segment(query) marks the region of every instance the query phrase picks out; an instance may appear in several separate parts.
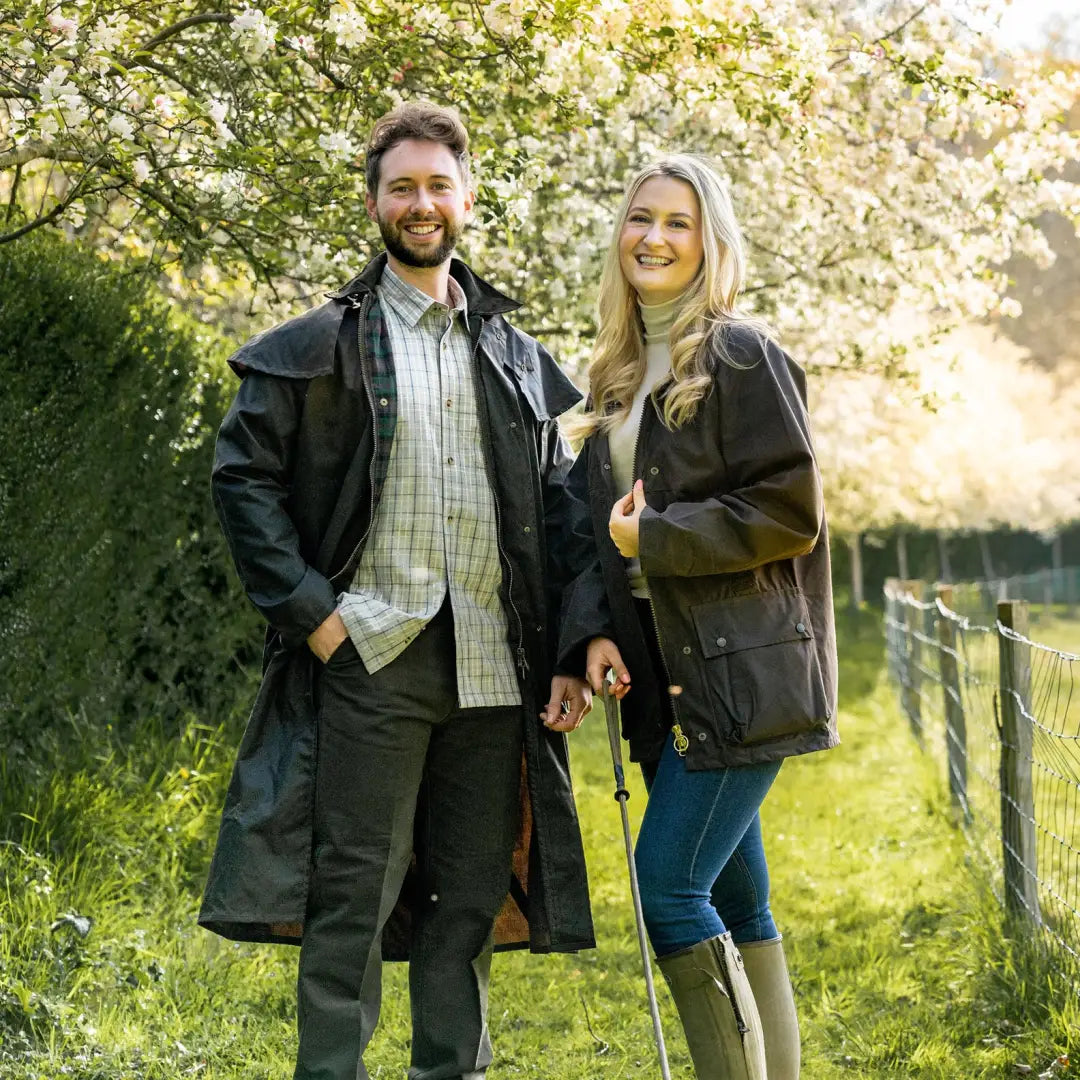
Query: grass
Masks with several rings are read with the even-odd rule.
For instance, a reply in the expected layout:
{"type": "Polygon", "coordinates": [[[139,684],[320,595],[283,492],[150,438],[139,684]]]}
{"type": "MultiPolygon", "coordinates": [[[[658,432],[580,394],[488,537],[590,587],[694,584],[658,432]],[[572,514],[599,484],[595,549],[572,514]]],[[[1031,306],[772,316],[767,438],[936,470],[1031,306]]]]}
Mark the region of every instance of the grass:
{"type": "MultiPolygon", "coordinates": [[[[193,724],[179,738],[148,727],[127,741],[73,718],[61,734],[50,768],[0,766],[0,1070],[5,1080],[152,1080],[177,1077],[255,1080],[292,1075],[295,949],[231,944],[197,929],[194,917],[236,737],[193,724]]],[[[839,1077],[987,1078],[1060,1073],[1058,1055],[1080,1053],[1080,998],[1057,960],[1005,924],[996,902],[968,867],[964,835],[951,821],[938,760],[920,753],[884,679],[882,637],[876,615],[842,617],[841,748],[786,762],[764,811],[775,915],[785,935],[803,1025],[805,1080],[839,1077]]],[[[628,897],[620,827],[600,711],[573,737],[574,762],[600,948],[574,956],[499,955],[495,960],[490,1006],[496,1057],[489,1079],[658,1077],[628,897]]],[[[366,1061],[373,1077],[402,1077],[409,1052],[405,968],[387,968],[383,1020],[366,1061]]],[[[676,1016],[660,988],[673,1076],[692,1077],[676,1016]]],[[[643,789],[635,773],[630,808],[635,827],[644,805],[643,789]]]]}

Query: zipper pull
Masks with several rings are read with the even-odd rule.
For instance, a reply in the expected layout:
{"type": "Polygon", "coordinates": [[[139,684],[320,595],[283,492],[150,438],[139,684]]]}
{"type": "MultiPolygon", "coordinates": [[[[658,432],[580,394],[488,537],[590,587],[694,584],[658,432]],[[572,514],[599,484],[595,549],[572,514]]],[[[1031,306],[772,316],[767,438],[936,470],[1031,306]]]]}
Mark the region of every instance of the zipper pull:
{"type": "Polygon", "coordinates": [[[680,757],[685,757],[689,744],[689,740],[683,731],[680,724],[676,723],[672,727],[673,740],[674,748],[680,757]]]}
{"type": "Polygon", "coordinates": [[[524,647],[519,645],[516,652],[517,666],[523,680],[525,679],[529,670],[529,665],[527,661],[526,654],[524,647]]]}

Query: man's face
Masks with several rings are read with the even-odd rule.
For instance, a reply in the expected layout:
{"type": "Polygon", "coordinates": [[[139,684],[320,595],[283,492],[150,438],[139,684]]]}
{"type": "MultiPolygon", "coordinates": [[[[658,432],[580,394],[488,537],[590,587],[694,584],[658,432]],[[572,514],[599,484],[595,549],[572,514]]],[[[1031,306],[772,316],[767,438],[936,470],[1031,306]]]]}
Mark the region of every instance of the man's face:
{"type": "Polygon", "coordinates": [[[387,251],[402,264],[416,268],[436,267],[448,260],[463,230],[475,196],[464,184],[456,157],[449,147],[437,142],[408,139],[391,148],[382,158],[377,196],[366,195],[368,216],[377,222],[387,251]]]}

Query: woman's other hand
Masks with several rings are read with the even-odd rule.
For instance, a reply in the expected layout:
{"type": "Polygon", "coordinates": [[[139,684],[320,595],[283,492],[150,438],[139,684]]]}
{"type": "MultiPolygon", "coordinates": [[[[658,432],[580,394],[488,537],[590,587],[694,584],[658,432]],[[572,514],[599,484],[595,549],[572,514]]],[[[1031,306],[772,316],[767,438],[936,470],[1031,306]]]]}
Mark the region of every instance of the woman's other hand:
{"type": "Polygon", "coordinates": [[[609,520],[609,534],[620,554],[627,558],[636,558],[639,553],[639,521],[641,513],[646,505],[642,480],[638,479],[630,493],[616,501],[612,508],[609,520]]]}
{"type": "Polygon", "coordinates": [[[595,694],[602,694],[608,670],[614,671],[614,680],[609,692],[619,700],[630,690],[630,675],[625,666],[618,648],[613,641],[605,637],[595,637],[587,645],[586,672],[588,682],[595,694]]]}

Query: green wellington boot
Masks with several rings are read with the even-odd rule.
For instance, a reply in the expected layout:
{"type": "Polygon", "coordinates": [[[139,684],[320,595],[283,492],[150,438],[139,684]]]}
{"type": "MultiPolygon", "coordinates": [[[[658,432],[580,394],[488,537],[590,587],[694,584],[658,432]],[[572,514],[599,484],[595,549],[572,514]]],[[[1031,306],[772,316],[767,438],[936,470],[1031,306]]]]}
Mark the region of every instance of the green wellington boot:
{"type": "Polygon", "coordinates": [[[798,1080],[800,1072],[800,1043],[799,1026],[794,998],[783,949],[781,936],[771,940],[745,943],[739,946],[745,969],[758,1009],[764,1041],[768,1080],[798,1080]]]}
{"type": "Polygon", "coordinates": [[[657,963],[668,984],[680,1016],[698,1080],[767,1080],[765,1052],[758,1012],[740,953],[728,932],[681,951],[658,959],[657,963]]]}

